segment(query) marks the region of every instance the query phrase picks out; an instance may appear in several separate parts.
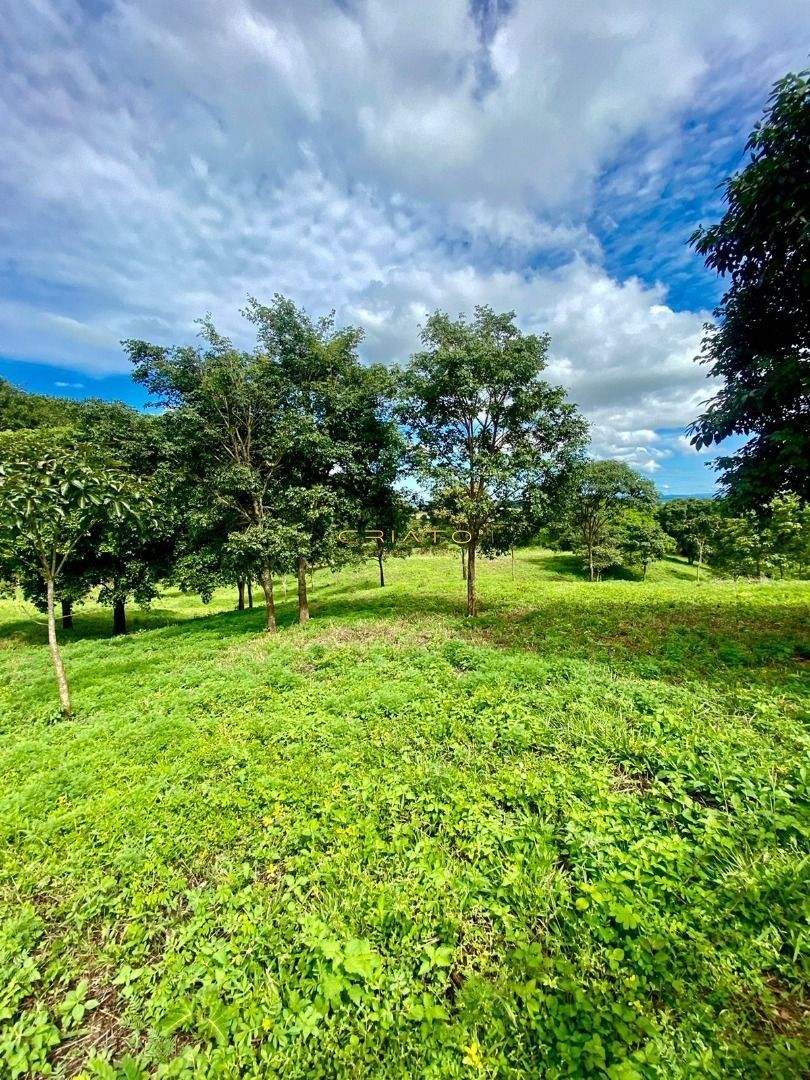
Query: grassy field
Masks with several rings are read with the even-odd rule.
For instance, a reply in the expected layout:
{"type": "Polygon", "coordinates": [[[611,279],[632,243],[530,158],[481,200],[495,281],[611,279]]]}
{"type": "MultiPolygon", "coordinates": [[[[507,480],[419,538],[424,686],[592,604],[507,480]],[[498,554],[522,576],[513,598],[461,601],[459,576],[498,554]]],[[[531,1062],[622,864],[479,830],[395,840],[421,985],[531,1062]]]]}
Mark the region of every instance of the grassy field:
{"type": "Polygon", "coordinates": [[[312,624],[296,627],[293,591],[279,604],[281,632],[261,634],[262,611],[234,612],[235,593],[219,593],[208,607],[169,590],[150,613],[132,612],[130,636],[110,640],[110,612],[83,608],[62,640],[77,716],[60,722],[43,627],[21,603],[0,604],[0,1076],[265,1077],[802,1077],[810,1071],[810,1000],[808,996],[810,583],[694,583],[694,570],[673,559],[652,569],[649,581],[579,582],[567,558],[525,550],[512,583],[508,558],[481,565],[482,618],[465,620],[459,562],[443,556],[391,561],[385,590],[375,586],[376,566],[315,577],[312,624]]]}

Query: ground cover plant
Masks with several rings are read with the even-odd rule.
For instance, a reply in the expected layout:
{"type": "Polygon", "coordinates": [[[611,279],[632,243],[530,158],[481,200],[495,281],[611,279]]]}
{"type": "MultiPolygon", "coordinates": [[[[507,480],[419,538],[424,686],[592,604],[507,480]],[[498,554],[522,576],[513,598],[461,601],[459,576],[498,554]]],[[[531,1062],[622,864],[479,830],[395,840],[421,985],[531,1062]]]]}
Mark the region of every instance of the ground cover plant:
{"type": "Polygon", "coordinates": [[[379,589],[376,563],[315,575],[310,624],[297,625],[297,598],[277,596],[278,635],[264,634],[264,610],[235,611],[236,589],[216,591],[209,605],[168,590],[148,612],[133,612],[128,637],[109,637],[110,610],[85,604],[61,638],[74,698],[73,718],[58,718],[41,615],[15,599],[0,604],[0,903],[0,1076],[16,1077],[602,1076],[617,1080],[641,1077],[801,1077],[810,1069],[807,940],[810,800],[808,763],[808,582],[703,580],[679,557],[594,584],[583,581],[577,556],[519,550],[514,583],[509,557],[480,563],[483,605],[478,620],[466,620],[460,560],[448,553],[397,560],[379,589]]]}

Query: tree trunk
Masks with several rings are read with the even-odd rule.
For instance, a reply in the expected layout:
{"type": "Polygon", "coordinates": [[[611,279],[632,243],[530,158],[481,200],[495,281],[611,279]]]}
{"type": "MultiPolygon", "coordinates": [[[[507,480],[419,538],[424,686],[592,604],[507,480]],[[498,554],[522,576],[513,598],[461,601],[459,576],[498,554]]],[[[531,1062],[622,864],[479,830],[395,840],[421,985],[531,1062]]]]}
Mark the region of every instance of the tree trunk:
{"type": "Polygon", "coordinates": [[[245,609],[245,580],[241,577],[237,579],[238,597],[238,601],[237,610],[242,611],[245,609]]]}
{"type": "Polygon", "coordinates": [[[61,713],[65,717],[69,717],[72,713],[67,681],[63,663],[57,642],[55,620],[54,587],[53,580],[49,578],[47,582],[47,613],[48,641],[55,672],[60,698],[61,713]]]}
{"type": "Polygon", "coordinates": [[[299,555],[297,567],[298,588],[299,622],[302,624],[310,620],[310,616],[308,603],[306,578],[307,562],[305,557],[299,555]]]}
{"type": "Polygon", "coordinates": [[[647,577],[647,573],[648,565],[645,561],[645,563],[643,563],[643,581],[646,581],[647,577]]]}
{"type": "Polygon", "coordinates": [[[247,586],[248,606],[249,610],[252,610],[254,605],[253,602],[252,579],[249,575],[247,578],[247,586]]]}
{"type": "Polygon", "coordinates": [[[379,546],[377,556],[379,567],[380,587],[384,587],[385,585],[384,569],[383,558],[383,549],[379,546]]]}
{"type": "Polygon", "coordinates": [[[127,630],[125,600],[115,599],[113,606],[113,636],[118,636],[126,634],[127,630]]]}
{"type": "Polygon", "coordinates": [[[466,547],[462,544],[461,549],[462,579],[466,581],[468,576],[467,569],[467,558],[466,547]]]}
{"type": "Polygon", "coordinates": [[[697,565],[696,579],[699,584],[700,581],[701,570],[702,562],[702,549],[699,551],[697,565]]]}
{"type": "Polygon", "coordinates": [[[476,552],[477,534],[471,530],[472,534],[471,538],[467,546],[467,615],[474,618],[477,614],[477,604],[476,581],[475,573],[476,571],[476,552]]]}
{"type": "Polygon", "coordinates": [[[61,602],[62,622],[62,630],[73,629],[72,601],[63,599],[61,602]]]}
{"type": "Polygon", "coordinates": [[[593,582],[596,580],[596,575],[594,563],[593,551],[593,547],[589,545],[589,561],[590,581],[593,582]]]}
{"type": "Polygon", "coordinates": [[[266,631],[270,632],[274,632],[277,630],[274,604],[272,575],[270,568],[269,562],[265,562],[260,578],[260,582],[265,596],[266,608],[266,631]]]}
{"type": "Polygon", "coordinates": [[[513,546],[511,549],[511,571],[512,581],[515,582],[515,551],[513,546]]]}

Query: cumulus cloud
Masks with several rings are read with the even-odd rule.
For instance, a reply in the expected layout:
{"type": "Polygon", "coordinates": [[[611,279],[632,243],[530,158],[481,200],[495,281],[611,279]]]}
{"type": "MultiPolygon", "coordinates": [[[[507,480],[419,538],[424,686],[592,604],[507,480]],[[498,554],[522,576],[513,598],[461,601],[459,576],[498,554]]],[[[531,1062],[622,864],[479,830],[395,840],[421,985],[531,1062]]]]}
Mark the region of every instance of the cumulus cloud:
{"type": "Polygon", "coordinates": [[[635,237],[676,275],[683,248],[668,264],[652,219],[632,221],[631,205],[654,205],[675,161],[684,185],[714,182],[706,161],[684,159],[683,111],[699,94],[716,103],[762,87],[791,63],[801,64],[802,0],[775,0],[766,10],[755,0],[720,6],[697,0],[662,6],[653,0],[587,0],[579,5],[432,2],[235,0],[225,6],[212,0],[117,0],[91,5],[75,0],[10,0],[0,51],[0,110],[0,251],[0,353],[99,374],[123,368],[118,339],[137,335],[167,342],[189,338],[195,317],[210,309],[223,330],[246,342],[247,330],[237,313],[247,294],[286,293],[316,313],[336,306],[340,317],[366,327],[364,354],[369,360],[403,360],[417,342],[417,325],[433,308],[469,312],[476,302],[517,311],[523,327],[552,333],[549,375],[565,385],[593,423],[594,452],[621,458],[652,473],[683,448],[657,434],[690,421],[707,392],[703,374],[693,363],[707,303],[677,311],[664,285],[638,268],[644,254],[634,253],[630,272],[608,266],[595,222],[613,220],[622,237],[635,237]]]}

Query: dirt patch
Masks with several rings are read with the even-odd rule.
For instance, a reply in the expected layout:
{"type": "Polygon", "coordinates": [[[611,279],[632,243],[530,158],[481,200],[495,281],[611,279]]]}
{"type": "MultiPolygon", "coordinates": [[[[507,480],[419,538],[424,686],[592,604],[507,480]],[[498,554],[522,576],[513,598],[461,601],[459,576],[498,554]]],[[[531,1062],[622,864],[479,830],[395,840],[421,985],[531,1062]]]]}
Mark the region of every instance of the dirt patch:
{"type": "Polygon", "coordinates": [[[802,995],[787,988],[776,975],[770,975],[766,981],[768,996],[764,1020],[779,1033],[806,1041],[810,1041],[810,1001],[802,995]]]}
{"type": "Polygon", "coordinates": [[[79,1033],[63,1041],[51,1054],[51,1063],[56,1068],[61,1069],[64,1076],[73,1077],[81,1073],[91,1052],[107,1056],[114,1061],[130,1049],[131,1030],[124,1024],[122,1018],[125,1006],[114,986],[98,975],[88,979],[87,999],[97,999],[98,1005],[86,1015],[84,1026],[79,1033]]]}
{"type": "Polygon", "coordinates": [[[305,645],[344,646],[358,646],[365,647],[372,643],[393,644],[404,646],[423,646],[434,639],[435,634],[432,629],[418,623],[402,620],[392,622],[362,623],[349,626],[343,625],[323,626],[313,627],[311,623],[306,632],[305,645]]]}
{"type": "Polygon", "coordinates": [[[654,778],[646,772],[632,772],[619,767],[613,770],[613,786],[617,792],[625,794],[645,794],[652,786],[654,778]]]}

